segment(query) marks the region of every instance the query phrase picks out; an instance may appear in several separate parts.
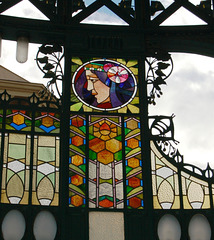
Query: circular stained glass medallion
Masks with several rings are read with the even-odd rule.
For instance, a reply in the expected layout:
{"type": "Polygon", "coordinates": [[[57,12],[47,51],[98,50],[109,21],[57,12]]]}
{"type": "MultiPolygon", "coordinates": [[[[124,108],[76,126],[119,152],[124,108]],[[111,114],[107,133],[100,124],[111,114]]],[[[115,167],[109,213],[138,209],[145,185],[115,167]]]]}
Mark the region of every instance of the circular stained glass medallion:
{"type": "Polygon", "coordinates": [[[105,59],[98,59],[91,61],[87,62],[80,66],[76,71],[73,76],[72,83],[72,87],[74,92],[79,100],[83,103],[89,107],[99,110],[104,110],[106,111],[119,109],[125,106],[132,101],[135,96],[137,89],[137,83],[134,75],[131,70],[124,65],[116,61],[105,59]]]}

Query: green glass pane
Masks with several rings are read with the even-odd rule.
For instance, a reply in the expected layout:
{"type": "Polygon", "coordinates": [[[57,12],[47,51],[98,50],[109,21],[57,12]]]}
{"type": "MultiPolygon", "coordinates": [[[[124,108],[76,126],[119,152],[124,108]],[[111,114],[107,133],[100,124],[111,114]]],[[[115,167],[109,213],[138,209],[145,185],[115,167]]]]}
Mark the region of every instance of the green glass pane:
{"type": "Polygon", "coordinates": [[[25,149],[26,149],[25,145],[15,144],[9,144],[9,150],[8,157],[16,159],[20,159],[25,158],[25,149]]]}
{"type": "Polygon", "coordinates": [[[84,164],[85,165],[80,165],[79,167],[82,171],[86,172],[86,165],[84,164]]]}
{"type": "Polygon", "coordinates": [[[129,186],[128,185],[126,189],[127,191],[128,194],[133,188],[129,186]]]}
{"type": "Polygon", "coordinates": [[[130,172],[132,169],[131,167],[127,166],[126,167],[126,174],[130,172]]]}
{"type": "Polygon", "coordinates": [[[55,148],[43,147],[38,147],[38,160],[45,161],[43,162],[55,161],[55,148]]]}
{"type": "Polygon", "coordinates": [[[122,150],[114,154],[114,157],[116,161],[118,161],[122,160],[122,150]]]}
{"type": "Polygon", "coordinates": [[[94,151],[90,150],[89,151],[89,158],[92,160],[96,160],[97,159],[97,155],[94,151]]]}

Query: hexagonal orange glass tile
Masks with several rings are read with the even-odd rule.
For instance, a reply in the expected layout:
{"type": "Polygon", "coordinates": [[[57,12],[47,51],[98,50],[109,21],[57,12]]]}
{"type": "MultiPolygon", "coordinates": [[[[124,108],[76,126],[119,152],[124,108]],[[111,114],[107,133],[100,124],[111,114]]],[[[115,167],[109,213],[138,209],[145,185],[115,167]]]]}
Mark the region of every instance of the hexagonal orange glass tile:
{"type": "Polygon", "coordinates": [[[138,159],[134,157],[133,157],[129,159],[128,160],[128,166],[132,168],[135,168],[139,166],[139,159],[138,159]]]}
{"type": "Polygon", "coordinates": [[[42,125],[46,126],[44,127],[49,127],[53,125],[53,119],[48,116],[43,118],[42,119],[42,125]]]}
{"type": "Polygon", "coordinates": [[[77,175],[72,176],[71,179],[71,183],[77,186],[81,185],[83,182],[83,177],[79,175],[75,174],[77,175]]]}
{"type": "Polygon", "coordinates": [[[72,164],[76,165],[77,166],[84,164],[83,163],[83,157],[82,157],[78,155],[74,155],[73,157],[72,155],[72,164]]]}
{"type": "Polygon", "coordinates": [[[82,205],[83,203],[83,198],[78,195],[74,195],[76,196],[71,197],[71,204],[77,207],[82,205]]]}
{"type": "Polygon", "coordinates": [[[137,198],[138,197],[134,197],[130,199],[129,200],[129,205],[133,208],[139,208],[141,205],[141,199],[137,198]]]}
{"type": "Polygon", "coordinates": [[[122,149],[122,143],[119,141],[115,139],[110,139],[112,140],[108,140],[106,143],[106,149],[114,153],[115,153],[122,149]]]}
{"type": "Polygon", "coordinates": [[[97,154],[97,160],[102,163],[106,165],[114,161],[114,157],[113,153],[110,152],[106,150],[104,150],[100,152],[97,154]]]}
{"type": "Polygon", "coordinates": [[[82,145],[84,141],[82,137],[78,136],[74,136],[73,138],[72,136],[72,144],[76,146],[81,146],[82,145]]]}
{"type": "Polygon", "coordinates": [[[127,128],[129,128],[129,129],[133,130],[137,128],[138,128],[138,122],[132,119],[128,121],[127,122],[127,128]]]}
{"type": "Polygon", "coordinates": [[[98,138],[95,138],[89,141],[89,148],[95,152],[97,153],[103,150],[104,148],[105,150],[105,142],[98,138]]]}
{"type": "Polygon", "coordinates": [[[80,127],[83,126],[84,122],[84,120],[78,117],[74,118],[71,120],[72,124],[70,124],[76,127],[80,127]]]}
{"type": "Polygon", "coordinates": [[[137,177],[133,177],[128,180],[129,186],[133,187],[134,188],[138,187],[139,185],[140,187],[140,179],[136,178],[137,177]]]}
{"type": "Polygon", "coordinates": [[[13,121],[16,125],[20,125],[24,123],[24,117],[22,115],[18,114],[13,116],[13,121]]]}
{"type": "Polygon", "coordinates": [[[134,138],[130,138],[132,139],[127,140],[127,146],[133,149],[139,146],[139,141],[134,138]]]}

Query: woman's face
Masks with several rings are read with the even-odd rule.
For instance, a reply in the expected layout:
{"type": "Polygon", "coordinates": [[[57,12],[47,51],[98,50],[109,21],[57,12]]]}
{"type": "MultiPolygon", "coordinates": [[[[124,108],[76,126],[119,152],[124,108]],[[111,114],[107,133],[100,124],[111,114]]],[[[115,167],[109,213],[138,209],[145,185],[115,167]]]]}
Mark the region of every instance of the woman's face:
{"type": "Polygon", "coordinates": [[[97,75],[93,73],[89,70],[86,70],[87,85],[87,89],[88,91],[92,91],[92,95],[94,95],[97,100],[97,103],[101,103],[105,102],[110,101],[110,88],[103,83],[97,76],[97,75]]]}

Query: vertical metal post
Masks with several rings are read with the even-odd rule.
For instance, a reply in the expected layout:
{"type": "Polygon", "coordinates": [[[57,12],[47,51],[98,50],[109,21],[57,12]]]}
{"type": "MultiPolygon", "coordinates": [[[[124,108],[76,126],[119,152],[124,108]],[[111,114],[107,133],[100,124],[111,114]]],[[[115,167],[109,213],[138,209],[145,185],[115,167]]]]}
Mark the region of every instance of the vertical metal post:
{"type": "Polygon", "coordinates": [[[69,176],[69,123],[70,113],[69,109],[70,97],[70,80],[71,76],[70,65],[70,52],[68,48],[69,44],[69,39],[66,39],[65,44],[65,58],[64,62],[65,66],[64,67],[63,90],[62,98],[61,125],[61,150],[60,169],[61,167],[60,176],[60,210],[59,208],[60,214],[59,212],[60,218],[60,226],[61,238],[59,239],[68,239],[69,222],[68,213],[68,201],[69,180],[68,182],[69,176]]]}
{"type": "Polygon", "coordinates": [[[154,226],[154,218],[153,201],[152,186],[151,167],[150,144],[150,133],[148,123],[148,110],[147,89],[147,85],[145,77],[145,56],[141,56],[139,60],[139,83],[140,99],[141,121],[142,148],[143,164],[143,179],[144,183],[143,187],[144,197],[144,222],[145,234],[143,239],[148,239],[153,240],[155,231],[154,226]]]}
{"type": "Polygon", "coordinates": [[[150,11],[148,11],[150,6],[149,0],[135,0],[135,10],[137,23],[137,27],[142,29],[143,28],[149,24],[150,16],[150,11]]]}

